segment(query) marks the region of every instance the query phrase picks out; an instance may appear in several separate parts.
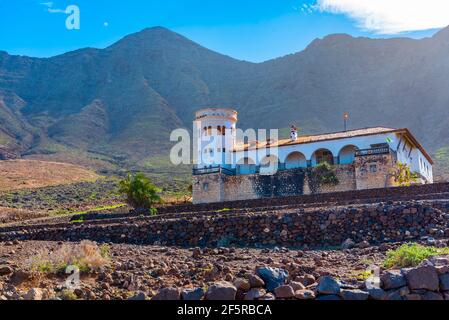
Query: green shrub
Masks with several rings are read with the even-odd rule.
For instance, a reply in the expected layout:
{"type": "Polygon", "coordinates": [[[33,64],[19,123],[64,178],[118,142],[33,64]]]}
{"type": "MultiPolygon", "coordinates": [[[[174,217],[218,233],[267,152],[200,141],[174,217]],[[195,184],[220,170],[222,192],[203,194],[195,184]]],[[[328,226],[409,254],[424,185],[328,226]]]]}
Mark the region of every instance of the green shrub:
{"type": "Polygon", "coordinates": [[[414,183],[416,183],[419,177],[416,173],[412,172],[410,167],[406,164],[399,162],[398,162],[395,169],[394,174],[394,178],[397,185],[403,187],[408,187],[410,186],[414,183]]]}
{"type": "Polygon", "coordinates": [[[356,274],[355,275],[355,279],[359,281],[365,281],[369,279],[369,278],[373,276],[373,272],[368,270],[364,271],[361,271],[356,274]]]}
{"type": "Polygon", "coordinates": [[[139,211],[150,211],[150,214],[154,214],[154,210],[152,210],[155,204],[163,202],[159,194],[163,191],[151,183],[151,180],[142,173],[138,173],[134,175],[129,175],[123,180],[119,184],[119,192],[126,196],[127,203],[135,209],[139,211]]]}
{"type": "Polygon", "coordinates": [[[74,292],[70,290],[66,289],[65,289],[61,292],[60,297],[61,299],[67,301],[73,301],[78,300],[78,298],[74,292]]]}
{"type": "Polygon", "coordinates": [[[315,171],[313,173],[319,177],[321,184],[326,185],[337,185],[339,184],[339,180],[334,171],[331,165],[327,162],[322,162],[315,167],[313,171],[315,171]]]}
{"type": "Polygon", "coordinates": [[[449,248],[440,248],[423,246],[418,244],[405,244],[395,250],[387,251],[387,257],[384,263],[384,267],[389,269],[394,268],[404,268],[415,267],[425,260],[431,257],[440,255],[444,255],[449,254],[449,248]]]}
{"type": "Polygon", "coordinates": [[[335,186],[339,184],[340,182],[332,166],[327,162],[323,162],[312,168],[309,172],[309,186],[313,194],[319,193],[323,185],[335,186]]]}

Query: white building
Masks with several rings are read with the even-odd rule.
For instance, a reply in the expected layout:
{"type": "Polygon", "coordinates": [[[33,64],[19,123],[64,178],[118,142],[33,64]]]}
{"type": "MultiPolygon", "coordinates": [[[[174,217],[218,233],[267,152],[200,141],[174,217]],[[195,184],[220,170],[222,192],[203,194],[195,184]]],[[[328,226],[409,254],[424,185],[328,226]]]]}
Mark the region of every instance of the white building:
{"type": "MultiPolygon", "coordinates": [[[[314,135],[298,136],[293,133],[291,139],[270,139],[262,141],[250,140],[245,143],[237,137],[237,111],[230,109],[205,109],[197,112],[195,123],[198,136],[198,163],[194,170],[194,176],[221,174],[232,176],[261,175],[273,174],[282,171],[312,168],[322,162],[327,162],[336,167],[353,166],[355,181],[367,171],[378,176],[388,171],[377,168],[383,165],[378,157],[374,160],[372,157],[386,155],[392,157],[389,166],[394,166],[398,162],[407,164],[413,172],[417,173],[420,178],[418,182],[424,184],[433,183],[432,159],[426,151],[408,129],[397,129],[381,127],[377,127],[314,135]],[[367,168],[357,168],[361,163],[366,164],[367,168]],[[369,161],[360,162],[371,157],[369,161]],[[359,165],[355,160],[359,158],[359,165]]],[[[364,183],[363,188],[368,186],[377,187],[384,187],[383,185],[369,184],[364,183]]],[[[362,188],[354,184],[356,189],[362,188]]]]}

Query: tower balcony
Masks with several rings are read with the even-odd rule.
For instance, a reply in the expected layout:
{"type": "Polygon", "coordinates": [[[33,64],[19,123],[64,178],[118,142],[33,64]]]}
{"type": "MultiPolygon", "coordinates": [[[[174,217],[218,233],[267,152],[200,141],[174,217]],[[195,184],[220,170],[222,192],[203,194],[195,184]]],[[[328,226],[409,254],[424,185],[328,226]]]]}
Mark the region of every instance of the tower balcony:
{"type": "Polygon", "coordinates": [[[209,166],[211,167],[197,168],[193,168],[193,175],[195,176],[209,174],[224,174],[230,176],[234,176],[236,175],[236,171],[235,169],[231,169],[221,166],[209,166]]]}

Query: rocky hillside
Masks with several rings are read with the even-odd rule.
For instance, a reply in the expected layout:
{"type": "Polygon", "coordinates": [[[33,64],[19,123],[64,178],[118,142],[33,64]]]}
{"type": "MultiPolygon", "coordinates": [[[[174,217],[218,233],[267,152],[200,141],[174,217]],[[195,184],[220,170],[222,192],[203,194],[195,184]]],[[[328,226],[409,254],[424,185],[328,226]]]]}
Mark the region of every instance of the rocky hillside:
{"type": "Polygon", "coordinates": [[[316,132],[340,130],[343,111],[351,112],[351,127],[377,126],[409,127],[435,156],[443,169],[448,163],[449,129],[444,121],[449,115],[449,29],[442,30],[431,38],[416,40],[403,38],[384,40],[351,37],[347,35],[333,35],[313,41],[303,52],[258,64],[240,61],[211,51],[169,30],[158,27],[145,30],[128,36],[106,49],[83,49],[47,59],[40,59],[10,55],[0,51],[0,154],[5,158],[36,154],[50,157],[56,154],[70,154],[72,158],[94,158],[98,160],[129,165],[153,163],[170,148],[169,134],[174,128],[191,126],[194,110],[207,106],[229,106],[240,110],[240,120],[243,127],[286,128],[294,120],[305,132],[316,132]]]}

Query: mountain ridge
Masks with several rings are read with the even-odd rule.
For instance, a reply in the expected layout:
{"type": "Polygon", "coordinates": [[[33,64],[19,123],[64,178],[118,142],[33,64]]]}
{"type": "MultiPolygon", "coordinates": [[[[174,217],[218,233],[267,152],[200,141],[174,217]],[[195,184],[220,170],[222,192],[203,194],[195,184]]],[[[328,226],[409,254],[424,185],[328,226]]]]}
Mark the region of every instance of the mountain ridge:
{"type": "Polygon", "coordinates": [[[440,120],[448,117],[449,94],[446,89],[449,84],[449,27],[431,37],[419,40],[403,38],[385,39],[356,38],[346,34],[336,34],[317,39],[300,52],[259,63],[238,60],[208,49],[163,27],[154,27],[126,36],[104,49],[85,48],[48,58],[16,57],[0,51],[0,101],[4,112],[0,113],[0,122],[5,124],[0,131],[0,153],[4,157],[59,153],[68,151],[90,156],[101,155],[107,160],[126,159],[127,165],[140,165],[155,157],[166,156],[172,144],[169,140],[170,131],[180,127],[190,128],[195,110],[205,107],[232,107],[239,110],[241,127],[270,128],[286,128],[292,123],[298,124],[306,134],[340,129],[342,113],[351,112],[351,127],[389,126],[387,127],[409,127],[433,154],[449,146],[449,129],[440,120]]]}

